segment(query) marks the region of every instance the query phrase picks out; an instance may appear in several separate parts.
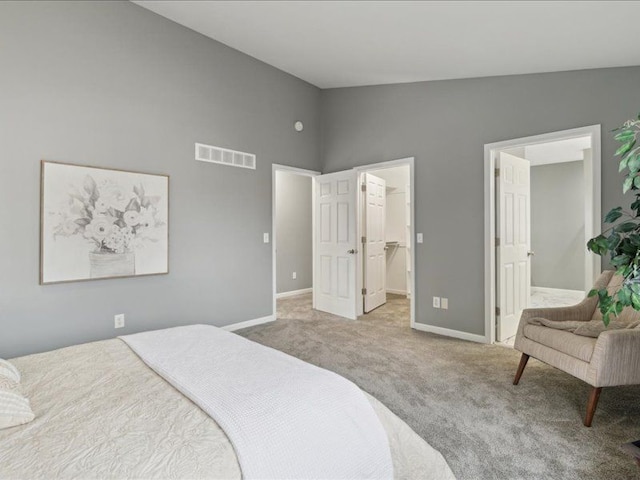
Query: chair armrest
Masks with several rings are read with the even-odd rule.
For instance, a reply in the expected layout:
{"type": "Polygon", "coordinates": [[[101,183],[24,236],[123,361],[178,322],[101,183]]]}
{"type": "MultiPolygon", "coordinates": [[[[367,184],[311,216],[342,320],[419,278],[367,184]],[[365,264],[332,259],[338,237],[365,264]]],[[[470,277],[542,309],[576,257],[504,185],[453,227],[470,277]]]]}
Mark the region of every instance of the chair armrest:
{"type": "MultiPolygon", "coordinates": [[[[593,316],[598,303],[598,296],[584,298],[579,304],[573,306],[549,308],[532,308],[523,310],[518,327],[514,346],[516,350],[522,351],[521,343],[524,327],[529,319],[537,317],[541,317],[556,321],[589,321],[593,316]]],[[[595,289],[605,288],[609,283],[614,274],[610,269],[601,273],[594,285],[595,289]]]]}
{"type": "Polygon", "coordinates": [[[541,308],[531,308],[523,310],[521,317],[521,323],[526,320],[537,317],[540,317],[555,321],[589,321],[592,317],[598,301],[597,297],[584,298],[579,304],[565,307],[541,308]]]}
{"type": "MultiPolygon", "coordinates": [[[[528,309],[523,310],[520,321],[520,325],[523,325],[523,321],[527,320],[531,318],[540,317],[555,321],[588,321],[592,318],[598,303],[598,296],[584,298],[579,304],[571,306],[563,307],[528,309]]],[[[594,285],[594,289],[598,290],[607,286],[615,273],[610,270],[601,273],[594,285]]]]}
{"type": "Polygon", "coordinates": [[[520,316],[520,323],[518,323],[518,329],[516,332],[516,339],[513,346],[516,350],[523,351],[521,342],[524,335],[524,328],[530,318],[543,317],[557,322],[576,321],[590,321],[598,303],[598,297],[592,297],[583,299],[579,304],[568,307],[538,308],[525,308],[520,316]]]}
{"type": "Polygon", "coordinates": [[[596,342],[590,364],[587,381],[594,386],[598,387],[640,384],[640,328],[605,331],[600,334],[596,342]]]}
{"type": "Polygon", "coordinates": [[[522,351],[521,343],[521,339],[524,335],[524,327],[527,323],[529,319],[533,318],[540,317],[555,321],[589,321],[592,317],[598,302],[598,297],[587,297],[576,305],[564,307],[542,308],[532,308],[523,310],[518,327],[514,347],[515,349],[522,351]]]}

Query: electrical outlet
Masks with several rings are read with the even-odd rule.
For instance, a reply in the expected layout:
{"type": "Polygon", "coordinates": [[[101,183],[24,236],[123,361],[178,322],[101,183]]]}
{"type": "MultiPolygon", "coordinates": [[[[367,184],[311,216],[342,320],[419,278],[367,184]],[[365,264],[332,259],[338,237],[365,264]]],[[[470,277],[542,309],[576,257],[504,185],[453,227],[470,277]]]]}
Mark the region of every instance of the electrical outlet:
{"type": "Polygon", "coordinates": [[[441,308],[444,309],[448,309],[448,298],[441,297],[441,308]]]}
{"type": "Polygon", "coordinates": [[[269,243],[269,233],[263,233],[263,241],[265,244],[269,243]]]}
{"type": "Polygon", "coordinates": [[[298,273],[294,272],[292,274],[292,279],[295,279],[293,280],[297,279],[297,274],[298,273]]]}
{"type": "Polygon", "coordinates": [[[433,307],[436,308],[440,308],[441,304],[441,300],[440,297],[433,296],[433,307]]]}
{"type": "Polygon", "coordinates": [[[125,325],[125,314],[118,314],[114,316],[114,328],[123,328],[125,325]]]}
{"type": "Polygon", "coordinates": [[[416,238],[416,242],[420,244],[424,243],[423,242],[423,233],[417,233],[416,238]]]}

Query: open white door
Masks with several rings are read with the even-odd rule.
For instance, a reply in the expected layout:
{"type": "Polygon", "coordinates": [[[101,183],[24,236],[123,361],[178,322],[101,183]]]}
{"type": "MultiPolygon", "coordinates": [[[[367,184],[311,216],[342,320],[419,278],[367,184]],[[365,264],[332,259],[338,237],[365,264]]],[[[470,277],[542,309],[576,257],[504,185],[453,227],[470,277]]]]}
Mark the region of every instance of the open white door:
{"type": "Polygon", "coordinates": [[[365,196],[365,221],[364,230],[365,234],[364,245],[365,250],[364,255],[364,312],[367,313],[386,303],[386,253],[385,249],[386,243],[385,227],[386,223],[386,181],[369,173],[364,173],[365,196]]]}
{"type": "Polygon", "coordinates": [[[356,171],[350,170],[316,177],[315,220],[315,272],[314,287],[315,309],[356,320],[356,273],[356,171]]]}
{"type": "Polygon", "coordinates": [[[497,306],[498,304],[496,337],[498,341],[504,341],[516,334],[522,310],[529,306],[531,289],[530,258],[530,163],[526,160],[501,152],[496,164],[498,171],[496,179],[496,192],[497,206],[496,227],[498,235],[496,239],[497,253],[497,306]]]}

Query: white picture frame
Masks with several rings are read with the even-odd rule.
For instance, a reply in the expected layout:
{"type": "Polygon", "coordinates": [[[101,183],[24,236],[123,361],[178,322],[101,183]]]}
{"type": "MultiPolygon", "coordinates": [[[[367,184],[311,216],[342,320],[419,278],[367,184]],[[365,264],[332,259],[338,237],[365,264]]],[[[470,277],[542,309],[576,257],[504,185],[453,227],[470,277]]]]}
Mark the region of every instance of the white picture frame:
{"type": "Polygon", "coordinates": [[[41,160],[40,285],[47,284],[126,277],[169,274],[169,176],[41,160]]]}

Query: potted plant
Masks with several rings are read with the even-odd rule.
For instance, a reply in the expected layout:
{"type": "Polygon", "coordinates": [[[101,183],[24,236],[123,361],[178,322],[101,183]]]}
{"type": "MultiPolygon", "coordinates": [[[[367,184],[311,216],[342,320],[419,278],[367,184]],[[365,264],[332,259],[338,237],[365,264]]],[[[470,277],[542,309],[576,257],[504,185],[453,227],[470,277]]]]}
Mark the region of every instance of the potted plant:
{"type": "Polygon", "coordinates": [[[599,296],[599,308],[603,315],[603,323],[608,326],[611,315],[618,316],[626,306],[640,311],[640,146],[636,146],[640,131],[640,114],[637,119],[631,119],[615,130],[615,140],[621,144],[614,155],[620,157],[619,172],[626,172],[623,184],[623,194],[631,191],[636,192],[634,200],[626,210],[619,206],[609,211],[604,218],[604,222],[612,225],[595,238],[590,239],[586,245],[589,250],[601,256],[609,254],[611,264],[624,279],[621,288],[615,292],[610,292],[606,289],[591,290],[588,296],[599,296]]]}

